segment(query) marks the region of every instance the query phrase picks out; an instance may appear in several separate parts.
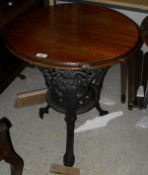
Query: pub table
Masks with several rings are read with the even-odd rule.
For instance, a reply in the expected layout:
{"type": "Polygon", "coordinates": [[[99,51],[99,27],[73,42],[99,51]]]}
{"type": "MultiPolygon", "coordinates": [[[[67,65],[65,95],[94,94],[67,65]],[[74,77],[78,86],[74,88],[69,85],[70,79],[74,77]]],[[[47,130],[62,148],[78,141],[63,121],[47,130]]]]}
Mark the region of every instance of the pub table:
{"type": "Polygon", "coordinates": [[[75,122],[78,114],[88,111],[94,107],[98,109],[100,116],[107,114],[108,112],[102,109],[99,103],[100,95],[104,78],[108,70],[112,65],[123,62],[128,59],[132,59],[137,53],[141,47],[142,44],[141,37],[138,26],[134,22],[124,15],[110,9],[93,5],[75,4],[63,4],[39,9],[27,13],[17,18],[13,21],[6,34],[6,45],[11,52],[19,58],[29,63],[37,66],[41,71],[45,79],[48,90],[47,97],[47,106],[40,109],[40,117],[43,118],[44,113],[48,112],[48,108],[52,108],[60,112],[65,113],[65,119],[67,128],[66,151],[63,160],[65,166],[73,166],[75,161],[73,146],[74,144],[74,132],[75,122]]]}

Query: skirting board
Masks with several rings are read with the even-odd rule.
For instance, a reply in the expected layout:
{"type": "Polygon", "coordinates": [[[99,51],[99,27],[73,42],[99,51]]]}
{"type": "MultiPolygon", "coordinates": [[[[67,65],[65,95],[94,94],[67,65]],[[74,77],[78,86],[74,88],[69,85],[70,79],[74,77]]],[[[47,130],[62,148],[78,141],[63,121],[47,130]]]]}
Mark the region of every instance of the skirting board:
{"type": "Polygon", "coordinates": [[[46,101],[46,99],[47,89],[40,89],[42,90],[38,90],[30,92],[23,93],[18,95],[16,100],[15,107],[19,108],[29,106],[35,105],[43,103],[47,102],[46,101]]]}
{"type": "Polygon", "coordinates": [[[50,173],[60,174],[69,175],[80,175],[80,169],[75,167],[70,167],[62,165],[52,164],[50,168],[50,173]]]}

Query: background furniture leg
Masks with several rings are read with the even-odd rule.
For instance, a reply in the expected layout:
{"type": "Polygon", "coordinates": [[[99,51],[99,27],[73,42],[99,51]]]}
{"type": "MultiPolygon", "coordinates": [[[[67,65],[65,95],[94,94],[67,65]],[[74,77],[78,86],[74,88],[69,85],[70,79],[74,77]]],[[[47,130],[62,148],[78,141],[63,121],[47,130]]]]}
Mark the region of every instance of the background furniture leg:
{"type": "Polygon", "coordinates": [[[133,109],[136,95],[135,84],[135,78],[136,80],[135,76],[136,72],[135,74],[136,63],[136,59],[137,55],[135,53],[134,57],[128,59],[128,109],[131,110],[133,109]]]}
{"type": "Polygon", "coordinates": [[[15,152],[13,147],[12,144],[9,132],[9,129],[7,124],[4,120],[0,120],[0,149],[1,159],[5,160],[7,162],[11,165],[11,175],[22,175],[23,167],[24,164],[23,161],[17,153],[15,152]]]}
{"type": "Polygon", "coordinates": [[[127,86],[127,82],[128,76],[127,78],[128,73],[127,75],[128,71],[128,65],[126,59],[124,62],[120,63],[121,75],[121,102],[124,103],[126,102],[126,94],[127,86]]]}

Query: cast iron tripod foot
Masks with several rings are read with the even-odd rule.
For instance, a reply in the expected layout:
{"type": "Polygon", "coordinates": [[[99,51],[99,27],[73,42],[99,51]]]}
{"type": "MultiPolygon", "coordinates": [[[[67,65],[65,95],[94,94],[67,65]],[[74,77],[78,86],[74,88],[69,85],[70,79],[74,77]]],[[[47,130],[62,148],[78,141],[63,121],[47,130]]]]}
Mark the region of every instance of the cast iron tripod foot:
{"type": "Polygon", "coordinates": [[[70,154],[70,156],[66,154],[65,154],[63,158],[63,162],[65,166],[70,166],[71,168],[74,164],[75,160],[75,156],[73,155],[71,156],[70,154]]]}
{"type": "Polygon", "coordinates": [[[39,109],[39,116],[42,120],[44,117],[45,112],[47,114],[48,114],[50,106],[48,104],[47,106],[39,109]]]}

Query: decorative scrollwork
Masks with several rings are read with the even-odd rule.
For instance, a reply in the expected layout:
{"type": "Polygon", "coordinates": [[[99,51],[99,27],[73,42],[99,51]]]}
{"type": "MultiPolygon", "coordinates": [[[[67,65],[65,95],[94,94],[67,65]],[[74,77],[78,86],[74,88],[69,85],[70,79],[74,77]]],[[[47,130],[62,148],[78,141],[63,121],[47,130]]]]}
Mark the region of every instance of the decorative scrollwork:
{"type": "MultiPolygon", "coordinates": [[[[60,112],[66,113],[65,112],[65,111],[63,99],[63,92],[68,90],[72,88],[75,89],[76,96],[75,96],[77,104],[77,113],[82,113],[87,111],[94,107],[96,107],[99,111],[101,116],[102,115],[104,114],[99,104],[99,100],[102,87],[102,83],[108,68],[104,68],[95,70],[75,71],[71,70],[58,70],[58,71],[50,69],[42,69],[40,68],[43,74],[48,88],[48,92],[47,97],[48,105],[45,109],[45,113],[47,113],[48,109],[46,108],[51,107],[60,112]]],[[[43,118],[44,109],[42,108],[40,111],[40,116],[43,116],[40,118],[43,118]]]]}

